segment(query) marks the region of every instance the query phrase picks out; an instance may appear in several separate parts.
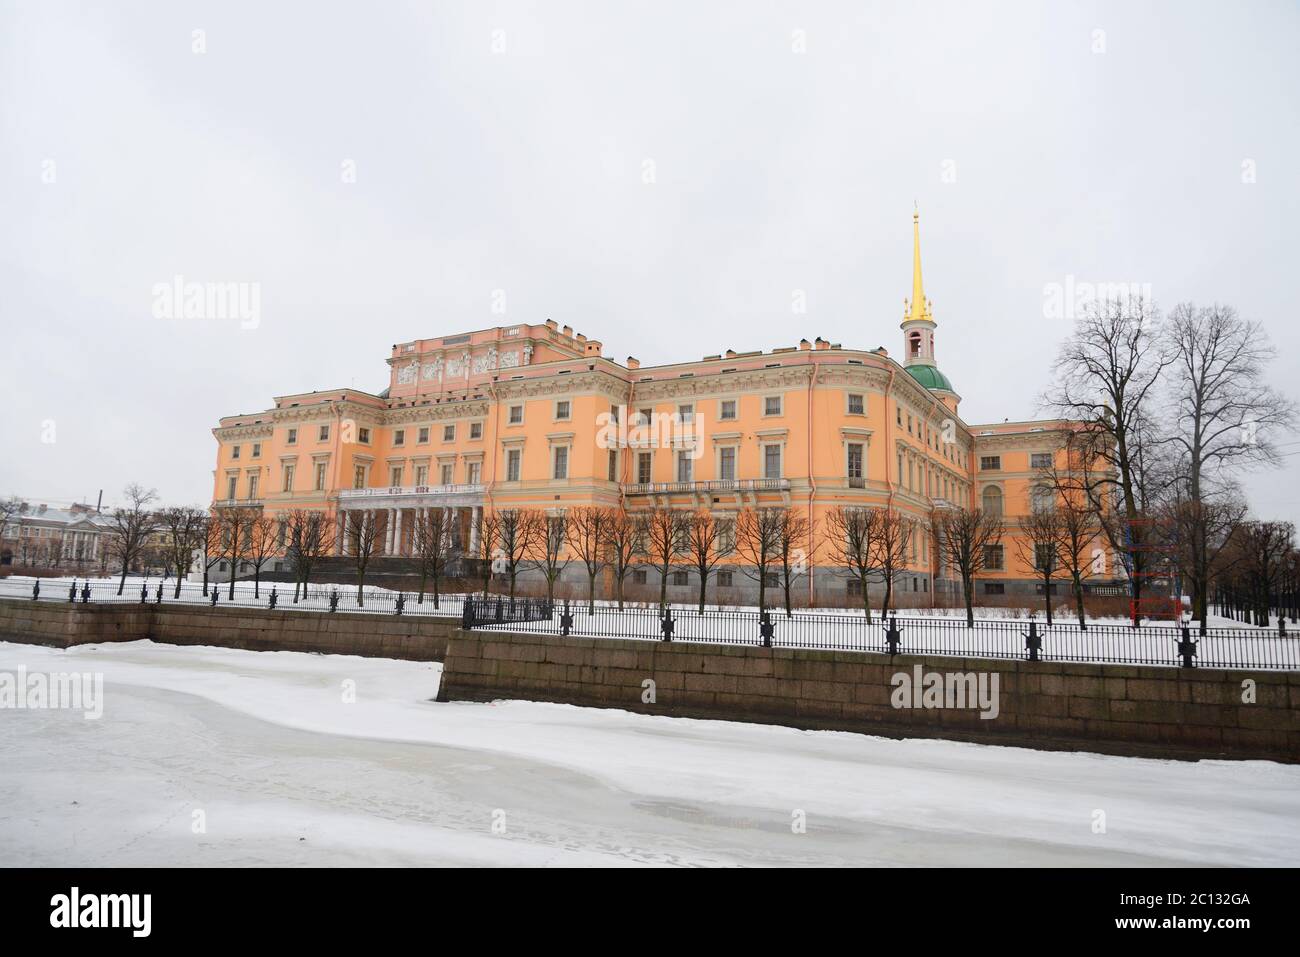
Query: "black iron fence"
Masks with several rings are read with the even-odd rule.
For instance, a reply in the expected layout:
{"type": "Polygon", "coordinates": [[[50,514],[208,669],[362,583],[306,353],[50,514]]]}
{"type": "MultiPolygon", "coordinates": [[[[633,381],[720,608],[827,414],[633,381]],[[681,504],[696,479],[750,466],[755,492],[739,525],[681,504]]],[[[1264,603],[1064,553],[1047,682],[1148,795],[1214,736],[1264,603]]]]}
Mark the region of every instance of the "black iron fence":
{"type": "Polygon", "coordinates": [[[779,611],[694,610],[598,606],[593,610],[568,603],[556,606],[552,615],[525,621],[478,621],[467,627],[570,636],[751,645],[784,648],[965,657],[1241,669],[1300,670],[1300,636],[1285,630],[1210,628],[1203,637],[1183,626],[1167,625],[1087,624],[1058,621],[1048,628],[1036,619],[1020,621],[979,619],[969,628],[964,619],[898,618],[865,620],[864,616],[798,612],[788,616],[779,611]]]}
{"type": "Polygon", "coordinates": [[[512,598],[489,595],[482,596],[466,596],[462,601],[462,625],[466,628],[545,622],[553,621],[556,609],[552,602],[541,598],[512,598]]]}
{"type": "Polygon", "coordinates": [[[175,580],[128,581],[119,594],[119,582],[110,580],[51,580],[20,581],[0,579],[0,598],[22,598],[46,602],[155,605],[167,604],[206,605],[213,607],[251,608],[323,612],[358,612],[374,614],[462,617],[464,595],[440,595],[436,603],[432,595],[372,588],[363,589],[359,598],[356,586],[330,584],[308,586],[305,592],[279,582],[265,583],[255,590],[250,582],[238,581],[232,598],[228,583],[210,583],[205,592],[201,583],[183,582],[178,595],[175,580]]]}

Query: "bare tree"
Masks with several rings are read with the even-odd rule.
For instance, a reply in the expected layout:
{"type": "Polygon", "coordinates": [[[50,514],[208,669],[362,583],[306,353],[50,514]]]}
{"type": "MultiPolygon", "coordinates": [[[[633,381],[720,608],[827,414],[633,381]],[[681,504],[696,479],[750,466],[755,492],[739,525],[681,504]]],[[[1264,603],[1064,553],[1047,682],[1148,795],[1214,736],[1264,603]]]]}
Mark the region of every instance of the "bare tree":
{"type": "Polygon", "coordinates": [[[569,532],[569,520],[566,511],[560,510],[553,514],[538,513],[539,531],[533,538],[527,553],[529,563],[545,578],[548,602],[554,602],[555,584],[561,577],[570,560],[565,548],[569,532]]]}
{"type": "Polygon", "coordinates": [[[534,509],[519,508],[503,510],[497,514],[497,550],[502,568],[508,577],[509,587],[509,598],[513,602],[515,598],[518,573],[521,566],[528,561],[534,550],[536,541],[545,534],[543,515],[534,509]]]}
{"type": "Polygon", "coordinates": [[[187,506],[174,506],[163,509],[159,514],[159,520],[167,534],[168,564],[175,574],[176,580],[173,598],[179,598],[183,581],[193,564],[197,553],[203,550],[208,531],[208,517],[206,512],[199,508],[187,506]]]}
{"type": "Polygon", "coordinates": [[[498,559],[498,552],[500,547],[501,523],[499,515],[494,512],[490,514],[484,514],[480,525],[479,548],[479,555],[482,577],[484,599],[488,595],[495,563],[498,559]]]}
{"type": "Polygon", "coordinates": [[[691,513],[662,506],[657,506],[642,515],[643,544],[646,564],[655,569],[660,576],[660,609],[667,605],[666,592],[669,574],[673,566],[681,562],[687,552],[687,537],[691,513]]]}
{"type": "Polygon", "coordinates": [[[1018,554],[1021,560],[1034,570],[1043,589],[1046,623],[1049,627],[1053,622],[1052,592],[1059,567],[1059,549],[1063,534],[1063,513],[1047,503],[1035,503],[1032,507],[1030,513],[1021,520],[1021,529],[1023,536],[1015,539],[1018,554]]]}
{"type": "Polygon", "coordinates": [[[1199,622],[1200,635],[1206,634],[1208,627],[1208,603],[1212,577],[1217,572],[1223,572],[1238,556],[1233,554],[1230,547],[1248,512],[1246,501],[1232,494],[1230,486],[1226,486],[1207,499],[1195,500],[1184,497],[1182,488],[1161,508],[1160,527],[1169,542],[1168,551],[1180,579],[1187,584],[1192,604],[1192,617],[1199,622]]]}
{"type": "Polygon", "coordinates": [[[1178,530],[1180,571],[1189,588],[1193,615],[1205,628],[1213,554],[1224,541],[1224,521],[1243,518],[1234,494],[1235,483],[1224,473],[1254,466],[1277,466],[1281,461],[1276,441],[1296,428],[1296,405],[1265,383],[1267,368],[1276,355],[1260,323],[1242,320],[1230,306],[1200,307],[1184,302],[1172,311],[1167,327],[1172,362],[1169,391],[1174,427],[1166,441],[1175,448],[1179,486],[1176,506],[1167,514],[1178,530]]]}
{"type": "Polygon", "coordinates": [[[858,506],[836,506],[826,514],[826,540],[830,544],[832,561],[847,568],[853,581],[859,582],[866,621],[870,623],[872,618],[868,588],[871,576],[875,571],[874,560],[878,527],[883,513],[881,509],[858,506]]]}
{"type": "Polygon", "coordinates": [[[644,538],[643,522],[640,516],[629,515],[624,509],[614,511],[607,533],[610,565],[615,582],[617,602],[620,612],[624,607],[624,588],[626,578],[636,560],[640,544],[644,538]]]}
{"type": "Polygon", "coordinates": [[[1125,555],[1132,598],[1133,625],[1140,623],[1143,585],[1159,555],[1152,550],[1148,503],[1154,462],[1146,461],[1159,441],[1146,410],[1155,398],[1156,382],[1173,357],[1161,349],[1160,323],[1150,304],[1139,298],[1104,300],[1078,321],[1071,337],[1064,343],[1054,367],[1058,383],[1044,399],[1057,415],[1078,424],[1069,437],[1069,452],[1089,464],[1087,493],[1102,522],[1102,527],[1115,553],[1125,555]]]}
{"type": "Polygon", "coordinates": [[[1055,498],[1059,517],[1055,545],[1056,558],[1065,574],[1069,576],[1080,628],[1086,628],[1084,597],[1084,580],[1099,572],[1104,554],[1097,544],[1102,533],[1097,515],[1088,498],[1086,478],[1076,477],[1071,474],[1053,470],[1049,478],[1055,498]]]}
{"type": "Polygon", "coordinates": [[[885,592],[882,607],[882,617],[890,613],[894,582],[898,574],[906,567],[909,548],[914,535],[912,521],[896,509],[882,508],[879,512],[870,558],[873,565],[884,580],[885,592]]]}
{"type": "Polygon", "coordinates": [[[694,568],[699,580],[698,613],[703,614],[706,606],[708,581],[722,557],[724,527],[709,511],[702,509],[689,516],[686,536],[686,561],[694,568]]]}
{"type": "Polygon", "coordinates": [[[1294,552],[1295,527],[1290,523],[1281,521],[1247,521],[1238,526],[1233,537],[1234,565],[1235,577],[1249,601],[1255,625],[1266,626],[1271,624],[1271,598],[1277,591],[1290,569],[1294,552]]]}
{"type": "Polygon", "coordinates": [[[593,506],[584,506],[572,509],[568,514],[567,541],[569,548],[583,565],[588,581],[588,615],[594,614],[594,597],[596,581],[603,570],[609,566],[614,556],[609,539],[618,514],[615,509],[593,506]]]}
{"type": "Polygon", "coordinates": [[[15,496],[0,498],[0,542],[4,541],[11,519],[20,514],[24,509],[24,502],[15,496]]]}
{"type": "Polygon", "coordinates": [[[412,532],[412,544],[421,575],[417,604],[422,604],[427,583],[431,580],[433,584],[433,603],[435,608],[439,608],[440,596],[440,583],[454,554],[455,539],[459,529],[455,510],[445,508],[417,509],[412,532]]]}
{"type": "Polygon", "coordinates": [[[778,540],[777,564],[785,611],[788,617],[792,617],[792,594],[794,584],[808,573],[810,556],[804,546],[808,544],[814,529],[814,523],[788,507],[781,510],[778,540]]]}
{"type": "Polygon", "coordinates": [[[738,555],[744,563],[743,569],[746,575],[759,583],[759,611],[766,609],[766,591],[772,566],[780,561],[782,529],[785,523],[785,508],[769,506],[744,509],[738,514],[735,525],[735,547],[738,555]]]}
{"type": "Polygon", "coordinates": [[[377,532],[377,522],[372,514],[364,510],[348,510],[345,514],[345,530],[357,579],[357,606],[364,606],[364,583],[368,567],[374,555],[378,539],[377,532]]]}
{"type": "Polygon", "coordinates": [[[114,509],[110,515],[109,544],[110,553],[121,563],[121,573],[117,595],[122,594],[129,567],[140,558],[149,538],[158,529],[158,518],[150,506],[157,498],[156,490],[146,489],[135,482],[125,487],[124,494],[127,502],[125,506],[114,509]]]}
{"type": "Polygon", "coordinates": [[[308,586],[312,572],[322,559],[333,551],[335,540],[334,524],[325,512],[306,509],[295,509],[286,514],[286,556],[295,579],[294,602],[307,597],[308,586]]]}
{"type": "Polygon", "coordinates": [[[954,506],[934,510],[938,543],[947,564],[956,569],[962,580],[968,627],[974,627],[973,602],[975,577],[985,569],[991,548],[999,546],[1004,532],[1004,526],[1000,515],[982,510],[954,506]]]}
{"type": "Polygon", "coordinates": [[[264,564],[283,547],[279,539],[281,523],[263,511],[252,518],[249,528],[249,542],[248,557],[253,561],[254,571],[255,600],[260,598],[260,574],[264,564]]]}
{"type": "Polygon", "coordinates": [[[230,506],[219,509],[222,525],[222,543],[229,561],[230,573],[228,599],[234,600],[236,575],[240,566],[246,559],[252,544],[252,528],[261,510],[252,506],[230,506]]]}
{"type": "Polygon", "coordinates": [[[202,550],[203,592],[204,597],[208,596],[209,580],[211,568],[220,561],[225,551],[224,537],[225,533],[224,523],[219,512],[210,512],[207,517],[201,546],[202,550]]]}

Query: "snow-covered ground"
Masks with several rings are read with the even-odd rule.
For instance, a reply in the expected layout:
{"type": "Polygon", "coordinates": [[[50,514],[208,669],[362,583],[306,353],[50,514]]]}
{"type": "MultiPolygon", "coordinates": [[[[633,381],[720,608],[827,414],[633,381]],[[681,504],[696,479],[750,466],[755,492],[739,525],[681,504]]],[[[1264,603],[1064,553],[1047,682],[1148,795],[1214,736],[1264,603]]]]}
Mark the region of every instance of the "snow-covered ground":
{"type": "Polygon", "coordinates": [[[438,665],[377,659],[166,646],[142,641],[59,650],[0,642],[0,672],[101,672],[105,681],[104,715],[97,721],[68,710],[0,710],[0,865],[488,864],[598,865],[1127,865],[1200,864],[1295,866],[1300,860],[1300,767],[1260,762],[1172,762],[822,732],[521,702],[436,704],[438,665]]]}

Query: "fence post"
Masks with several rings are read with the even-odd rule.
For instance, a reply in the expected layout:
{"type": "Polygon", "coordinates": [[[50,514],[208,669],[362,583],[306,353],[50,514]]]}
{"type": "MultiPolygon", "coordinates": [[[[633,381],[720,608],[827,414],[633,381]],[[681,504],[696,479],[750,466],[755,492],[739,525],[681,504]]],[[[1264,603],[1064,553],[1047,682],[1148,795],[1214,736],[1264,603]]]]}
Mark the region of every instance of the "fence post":
{"type": "Polygon", "coordinates": [[[400,616],[403,612],[405,601],[404,592],[399,592],[396,599],[395,606],[395,615],[400,616]]]}
{"type": "Polygon", "coordinates": [[[774,632],[774,623],[772,622],[770,613],[767,609],[760,610],[760,633],[763,647],[772,647],[774,632]]]}
{"type": "Polygon", "coordinates": [[[1031,619],[1029,623],[1029,632],[1024,635],[1028,652],[1028,660],[1035,662],[1039,661],[1039,652],[1042,643],[1042,639],[1037,632],[1036,620],[1031,619]]]}
{"type": "Polygon", "coordinates": [[[671,642],[675,624],[671,612],[671,608],[665,608],[663,616],[661,619],[661,630],[664,642],[671,642]]]}
{"type": "Polygon", "coordinates": [[[561,631],[561,636],[569,636],[573,622],[573,617],[571,613],[568,599],[566,598],[563,612],[560,619],[561,631]]]}
{"type": "Polygon", "coordinates": [[[91,592],[90,590],[89,581],[83,583],[83,586],[81,594],[83,604],[89,602],[91,592]]]}
{"type": "Polygon", "coordinates": [[[1279,615],[1279,638],[1287,638],[1286,623],[1285,616],[1279,615]]]}
{"type": "Polygon", "coordinates": [[[215,607],[218,601],[219,589],[216,587],[212,587],[210,594],[210,606],[215,607]]]}
{"type": "Polygon", "coordinates": [[[146,604],[148,595],[147,594],[147,583],[143,583],[141,591],[141,604],[146,604]]]}
{"type": "MultiPolygon", "coordinates": [[[[38,600],[40,592],[40,583],[38,578],[34,582],[33,589],[32,600],[38,600]]],[[[75,589],[75,582],[74,587],[75,589]]]]}
{"type": "Polygon", "coordinates": [[[269,609],[275,609],[278,599],[276,586],[273,584],[272,590],[269,597],[269,609]]]}
{"type": "Polygon", "coordinates": [[[1189,626],[1185,623],[1181,625],[1181,633],[1182,637],[1178,644],[1178,652],[1182,659],[1182,666],[1186,668],[1194,668],[1195,665],[1193,660],[1196,654],[1196,642],[1191,639],[1189,626]]]}
{"type": "Polygon", "coordinates": [[[462,628],[465,630],[472,630],[475,623],[473,603],[473,597],[468,595],[463,599],[462,606],[462,628]]]}
{"type": "Polygon", "coordinates": [[[75,603],[77,592],[77,584],[75,578],[70,587],[68,599],[69,603],[75,603]]]}
{"type": "Polygon", "coordinates": [[[901,635],[901,631],[898,626],[896,616],[891,614],[885,635],[890,655],[892,656],[898,654],[901,635]]]}
{"type": "Polygon", "coordinates": [[[337,590],[331,592],[329,603],[329,612],[332,613],[336,612],[339,601],[339,596],[337,590]]]}
{"type": "Polygon", "coordinates": [[[163,595],[163,583],[160,581],[157,587],[155,597],[155,604],[161,604],[162,599],[163,595]]]}

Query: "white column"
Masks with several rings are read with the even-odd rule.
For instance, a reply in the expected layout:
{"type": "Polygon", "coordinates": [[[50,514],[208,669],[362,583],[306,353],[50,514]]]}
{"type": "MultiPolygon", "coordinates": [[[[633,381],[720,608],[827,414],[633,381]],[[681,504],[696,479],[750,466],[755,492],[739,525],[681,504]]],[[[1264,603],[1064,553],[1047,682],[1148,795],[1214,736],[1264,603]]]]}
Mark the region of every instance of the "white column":
{"type": "Polygon", "coordinates": [[[482,514],[482,506],[476,506],[471,509],[471,524],[469,549],[471,557],[478,557],[479,549],[479,539],[480,525],[482,514]]]}
{"type": "Polygon", "coordinates": [[[394,536],[395,540],[394,551],[397,556],[403,555],[402,526],[402,511],[399,507],[394,510],[395,521],[394,536]]]}

